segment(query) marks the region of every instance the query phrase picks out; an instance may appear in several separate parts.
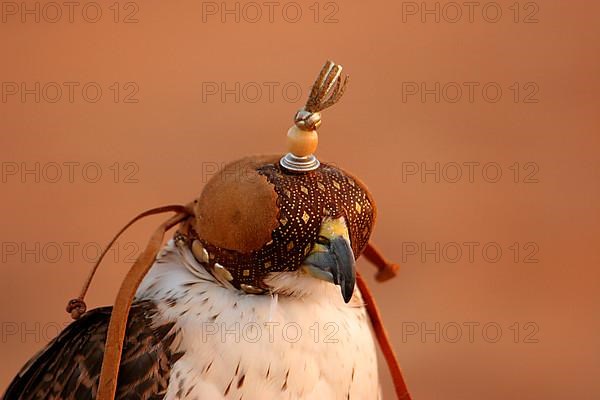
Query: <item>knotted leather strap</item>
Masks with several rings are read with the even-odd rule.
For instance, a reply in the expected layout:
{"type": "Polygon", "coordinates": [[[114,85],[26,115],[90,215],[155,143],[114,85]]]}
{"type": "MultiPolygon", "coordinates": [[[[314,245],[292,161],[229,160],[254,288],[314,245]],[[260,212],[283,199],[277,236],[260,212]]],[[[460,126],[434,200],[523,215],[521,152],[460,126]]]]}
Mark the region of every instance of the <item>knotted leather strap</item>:
{"type": "Polygon", "coordinates": [[[395,277],[399,269],[399,266],[386,260],[379,250],[369,241],[362,254],[373,264],[377,267],[378,271],[375,277],[378,282],[383,282],[395,277]]]}
{"type": "Polygon", "coordinates": [[[146,217],[153,215],[169,212],[174,212],[186,214],[193,214],[192,208],[191,204],[186,206],[178,205],[167,205],[147,210],[139,214],[132,219],[117,232],[102,252],[92,268],[88,276],[85,281],[79,296],[76,298],[70,300],[67,305],[66,311],[71,314],[72,319],[79,319],[86,310],[87,308],[84,299],[87,292],[98,268],[105,256],[116,241],[128,228],[136,222],[146,217]]]}

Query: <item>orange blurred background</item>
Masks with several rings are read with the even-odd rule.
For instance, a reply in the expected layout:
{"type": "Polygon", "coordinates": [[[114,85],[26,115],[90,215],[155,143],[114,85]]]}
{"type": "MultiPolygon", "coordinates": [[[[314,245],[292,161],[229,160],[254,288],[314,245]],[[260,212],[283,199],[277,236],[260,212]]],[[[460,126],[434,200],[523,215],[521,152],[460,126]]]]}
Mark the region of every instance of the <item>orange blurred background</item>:
{"type": "MultiPolygon", "coordinates": [[[[68,322],[65,301],[76,296],[98,250],[133,215],[152,206],[191,201],[220,164],[249,154],[284,152],[286,131],[322,64],[327,58],[343,64],[352,81],[341,103],[324,112],[318,156],[350,170],[367,183],[378,201],[379,217],[373,240],[387,256],[403,265],[398,278],[382,285],[373,282],[371,265],[361,260],[359,266],[372,284],[411,391],[416,399],[593,399],[600,390],[599,295],[598,216],[599,175],[600,3],[585,1],[414,2],[394,1],[352,2],[163,2],[146,0],[134,2],[81,2],[69,7],[60,2],[3,2],[0,26],[2,98],[0,104],[1,217],[0,312],[0,393],[21,366],[68,322]]],[[[159,218],[141,223],[120,240],[90,289],[89,306],[109,305],[128,266],[159,218]]],[[[385,394],[392,399],[391,382],[381,363],[385,394]]]]}

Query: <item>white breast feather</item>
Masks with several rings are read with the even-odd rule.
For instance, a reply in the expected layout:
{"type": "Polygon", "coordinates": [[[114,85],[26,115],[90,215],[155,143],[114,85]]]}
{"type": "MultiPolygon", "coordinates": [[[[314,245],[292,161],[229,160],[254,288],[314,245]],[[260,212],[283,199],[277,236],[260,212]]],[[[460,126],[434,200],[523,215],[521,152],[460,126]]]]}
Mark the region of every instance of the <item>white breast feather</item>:
{"type": "Polygon", "coordinates": [[[182,331],[179,349],[186,353],[173,367],[166,400],[179,399],[242,399],[246,400],[281,399],[373,399],[379,397],[379,388],[376,353],[368,319],[357,288],[350,303],[344,304],[338,286],[294,273],[277,274],[268,281],[282,293],[278,298],[272,295],[250,295],[223,286],[194,259],[189,250],[178,248],[170,241],[142,283],[136,295],[137,299],[152,299],[158,301],[162,320],[176,321],[176,328],[182,331]]]}

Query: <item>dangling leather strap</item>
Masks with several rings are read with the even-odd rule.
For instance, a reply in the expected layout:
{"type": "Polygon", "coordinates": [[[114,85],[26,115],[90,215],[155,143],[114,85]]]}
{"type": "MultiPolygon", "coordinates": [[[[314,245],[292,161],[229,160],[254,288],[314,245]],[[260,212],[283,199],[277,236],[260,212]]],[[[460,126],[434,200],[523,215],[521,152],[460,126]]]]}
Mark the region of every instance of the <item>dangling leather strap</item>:
{"type": "Polygon", "coordinates": [[[113,400],[116,392],[117,381],[125,334],[128,316],[134,296],[140,283],[154,262],[159,251],[166,231],[188,217],[188,212],[181,212],[164,222],[156,229],[142,254],[138,258],[129,271],[123,281],[116,298],[111,315],[106,342],[99,383],[97,400],[113,400]]]}
{"type": "Polygon", "coordinates": [[[412,400],[405,382],[396,356],[392,347],[386,330],[383,324],[382,318],[374,298],[371,292],[361,274],[357,272],[356,276],[357,280],[357,284],[362,294],[366,309],[372,324],[376,337],[389,369],[394,385],[396,394],[398,400],[412,400]]]}
{"type": "Polygon", "coordinates": [[[364,250],[362,254],[372,263],[377,267],[378,271],[375,277],[378,282],[383,282],[395,277],[398,274],[399,266],[388,261],[384,257],[378,249],[370,242],[369,242],[364,250]]]}

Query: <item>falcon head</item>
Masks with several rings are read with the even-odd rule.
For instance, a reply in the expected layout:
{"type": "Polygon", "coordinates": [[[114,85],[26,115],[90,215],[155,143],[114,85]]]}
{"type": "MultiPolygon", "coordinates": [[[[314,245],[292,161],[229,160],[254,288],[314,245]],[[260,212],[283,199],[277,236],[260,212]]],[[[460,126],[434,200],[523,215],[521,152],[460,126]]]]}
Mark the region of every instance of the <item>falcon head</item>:
{"type": "Polygon", "coordinates": [[[194,203],[194,215],[183,227],[195,258],[220,281],[246,293],[259,294],[274,292],[290,294],[310,282],[324,281],[339,286],[344,302],[350,302],[356,281],[355,261],[367,244],[375,221],[376,211],[372,197],[362,182],[348,173],[334,166],[323,163],[315,170],[299,174],[283,169],[279,162],[281,156],[259,156],[245,158],[227,165],[207,182],[202,194],[194,203]]]}

